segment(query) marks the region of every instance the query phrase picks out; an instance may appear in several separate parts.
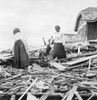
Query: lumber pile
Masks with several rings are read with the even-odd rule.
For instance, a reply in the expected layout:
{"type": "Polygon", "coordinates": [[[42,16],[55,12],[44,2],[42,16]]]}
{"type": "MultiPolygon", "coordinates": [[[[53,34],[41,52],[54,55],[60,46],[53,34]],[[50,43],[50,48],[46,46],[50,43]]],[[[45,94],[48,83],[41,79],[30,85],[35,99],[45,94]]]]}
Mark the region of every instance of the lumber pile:
{"type": "Polygon", "coordinates": [[[48,66],[42,67],[41,65],[34,63],[27,68],[29,69],[20,70],[22,69],[16,69],[9,66],[6,67],[2,66],[0,68],[0,98],[3,100],[4,97],[6,96],[10,96],[10,99],[8,100],[12,100],[13,98],[17,100],[24,100],[25,97],[28,100],[31,98],[35,100],[49,100],[50,98],[57,97],[58,99],[59,100],[72,100],[74,99],[83,100],[83,97],[87,97],[87,99],[85,100],[90,100],[96,96],[97,94],[97,61],[94,60],[97,58],[97,55],[91,55],[93,56],[84,57],[80,58],[80,61],[79,58],[73,59],[72,57],[71,63],[69,63],[70,61],[66,60],[66,58],[64,62],[60,60],[55,61],[51,61],[47,60],[48,66]],[[90,63],[90,59],[92,59],[91,61],[90,63]]]}
{"type": "Polygon", "coordinates": [[[8,100],[56,100],[57,97],[57,100],[94,100],[95,97],[97,97],[97,51],[93,52],[83,53],[79,55],[73,56],[63,59],[53,59],[45,57],[44,58],[40,58],[37,56],[39,52],[40,51],[35,51],[36,55],[34,56],[31,55],[30,57],[31,63],[28,68],[29,69],[17,69],[12,67],[12,65],[7,63],[9,60],[13,58],[13,56],[8,54],[2,54],[0,57],[1,62],[0,67],[0,100],[6,100],[5,97],[8,100]],[[6,65],[5,63],[6,61],[6,65]]]}

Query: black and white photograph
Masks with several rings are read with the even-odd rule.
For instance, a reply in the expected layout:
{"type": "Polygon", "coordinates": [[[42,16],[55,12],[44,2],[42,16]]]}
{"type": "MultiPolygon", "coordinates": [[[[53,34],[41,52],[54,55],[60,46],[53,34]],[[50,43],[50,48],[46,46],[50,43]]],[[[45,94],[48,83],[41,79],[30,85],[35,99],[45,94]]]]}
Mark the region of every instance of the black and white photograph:
{"type": "Polygon", "coordinates": [[[97,0],[0,0],[0,100],[97,100],[97,0]]]}

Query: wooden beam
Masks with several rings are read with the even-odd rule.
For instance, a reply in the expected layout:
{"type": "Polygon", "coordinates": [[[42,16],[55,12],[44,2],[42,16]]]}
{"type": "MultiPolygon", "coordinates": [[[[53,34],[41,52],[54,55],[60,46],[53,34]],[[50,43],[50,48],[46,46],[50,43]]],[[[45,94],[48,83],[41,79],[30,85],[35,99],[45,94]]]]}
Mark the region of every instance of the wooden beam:
{"type": "Polygon", "coordinates": [[[27,89],[20,97],[18,100],[21,100],[23,97],[29,90],[36,82],[37,80],[37,78],[36,78],[27,89]]]}
{"type": "Polygon", "coordinates": [[[83,57],[73,61],[69,61],[64,64],[70,65],[74,65],[85,61],[91,60],[89,59],[97,58],[97,55],[91,55],[93,56],[83,57]]]}
{"type": "Polygon", "coordinates": [[[50,61],[52,62],[49,63],[49,64],[54,67],[60,70],[61,71],[66,69],[67,68],[59,63],[50,61]]]}
{"type": "Polygon", "coordinates": [[[70,93],[69,94],[69,95],[66,100],[72,100],[72,99],[74,95],[74,91],[76,91],[78,87],[78,86],[75,85],[75,87],[74,85],[70,93]]]}
{"type": "Polygon", "coordinates": [[[77,91],[74,91],[75,94],[79,100],[83,100],[80,95],[77,91]]]}
{"type": "Polygon", "coordinates": [[[62,99],[63,100],[65,100],[68,96],[71,91],[72,90],[69,90],[62,99]]]}

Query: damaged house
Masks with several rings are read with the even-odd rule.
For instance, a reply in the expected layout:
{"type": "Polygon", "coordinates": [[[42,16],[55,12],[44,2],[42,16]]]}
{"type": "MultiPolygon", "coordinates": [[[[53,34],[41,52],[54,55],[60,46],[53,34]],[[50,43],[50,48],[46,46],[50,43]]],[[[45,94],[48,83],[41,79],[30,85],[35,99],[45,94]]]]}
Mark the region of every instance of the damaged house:
{"type": "Polygon", "coordinates": [[[88,40],[93,40],[97,39],[97,8],[95,7],[90,7],[88,8],[83,10],[79,12],[79,13],[76,20],[75,29],[73,29],[77,32],[78,32],[79,35],[82,39],[87,41],[88,40]]]}

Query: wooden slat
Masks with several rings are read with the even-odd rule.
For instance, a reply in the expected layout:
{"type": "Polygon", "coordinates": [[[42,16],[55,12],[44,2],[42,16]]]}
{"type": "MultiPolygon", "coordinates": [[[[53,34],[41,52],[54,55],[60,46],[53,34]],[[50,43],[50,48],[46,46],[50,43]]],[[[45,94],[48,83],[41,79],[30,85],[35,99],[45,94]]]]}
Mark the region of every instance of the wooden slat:
{"type": "Polygon", "coordinates": [[[49,64],[54,67],[60,70],[61,70],[61,71],[66,69],[66,67],[58,63],[54,62],[50,62],[49,64]]]}
{"type": "Polygon", "coordinates": [[[69,94],[69,95],[66,100],[72,100],[72,99],[74,95],[74,91],[76,91],[78,87],[78,86],[75,85],[75,87],[74,85],[70,93],[69,94]]]}
{"type": "Polygon", "coordinates": [[[36,82],[37,80],[36,78],[32,83],[23,94],[22,94],[18,100],[21,100],[23,97],[29,90],[36,82]]]}
{"type": "Polygon", "coordinates": [[[7,60],[12,58],[13,56],[14,55],[6,54],[2,54],[1,56],[0,54],[0,59],[3,60],[7,60]]]}
{"type": "Polygon", "coordinates": [[[64,64],[70,65],[72,65],[86,61],[90,59],[97,58],[97,55],[92,55],[94,56],[83,57],[76,60],[72,61],[69,62],[69,61],[64,64]]]}
{"type": "Polygon", "coordinates": [[[62,99],[63,100],[65,100],[68,96],[71,91],[72,90],[69,90],[62,99]]]}
{"type": "Polygon", "coordinates": [[[75,92],[74,92],[77,97],[79,100],[83,100],[80,95],[76,90],[75,92]]]}
{"type": "Polygon", "coordinates": [[[8,78],[0,80],[0,82],[5,82],[9,80],[11,80],[15,78],[19,77],[23,74],[21,73],[19,74],[18,74],[8,78]]]}

